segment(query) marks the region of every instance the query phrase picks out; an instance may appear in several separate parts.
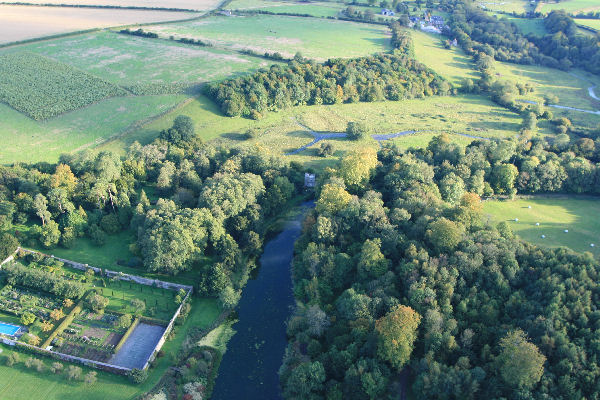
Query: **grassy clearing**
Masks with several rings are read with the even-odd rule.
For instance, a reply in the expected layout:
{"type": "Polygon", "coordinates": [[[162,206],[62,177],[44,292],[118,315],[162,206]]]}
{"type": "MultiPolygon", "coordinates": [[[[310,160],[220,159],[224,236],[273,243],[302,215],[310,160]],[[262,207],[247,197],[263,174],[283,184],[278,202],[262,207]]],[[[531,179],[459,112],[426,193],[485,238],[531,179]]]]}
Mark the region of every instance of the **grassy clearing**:
{"type": "Polygon", "coordinates": [[[484,206],[484,213],[489,220],[494,222],[507,221],[514,232],[524,239],[533,243],[552,247],[565,246],[578,252],[590,251],[596,256],[600,255],[600,244],[598,240],[600,221],[600,204],[596,198],[565,197],[548,198],[540,197],[525,198],[512,201],[485,201],[484,206]],[[590,247],[590,243],[594,243],[596,247],[590,247]],[[543,239],[541,235],[547,236],[543,239]],[[539,226],[534,225],[539,222],[539,226]],[[515,222],[516,217],[519,221],[515,222]],[[569,232],[565,233],[566,228],[569,232]]]}
{"type": "Polygon", "coordinates": [[[290,57],[299,51],[306,57],[322,60],[338,57],[356,57],[389,49],[389,32],[386,27],[341,21],[296,17],[264,15],[236,16],[232,17],[216,16],[196,21],[153,26],[151,30],[164,36],[189,37],[211,42],[237,50],[250,49],[259,52],[277,52],[290,57]]]}
{"type": "Polygon", "coordinates": [[[541,12],[548,13],[554,10],[560,10],[562,9],[572,13],[583,12],[595,11],[600,9],[600,5],[597,0],[564,0],[566,1],[554,2],[541,2],[538,8],[541,12]]]}
{"type": "Polygon", "coordinates": [[[35,121],[4,104],[0,104],[0,141],[11,146],[3,146],[0,156],[0,163],[4,164],[19,161],[23,162],[56,161],[61,153],[68,152],[98,145],[108,139],[131,129],[139,123],[174,107],[188,98],[183,95],[160,95],[158,96],[144,96],[111,98],[78,110],[56,117],[47,121],[35,121]]]}
{"type": "Polygon", "coordinates": [[[54,40],[48,43],[32,44],[19,47],[52,58],[93,74],[107,80],[124,86],[158,84],[179,84],[192,85],[247,73],[273,63],[254,57],[248,57],[221,50],[180,44],[176,42],[136,37],[107,31],[54,40]]]}
{"type": "Polygon", "coordinates": [[[576,24],[585,26],[598,30],[600,30],[600,20],[598,19],[575,19],[576,24]]]}
{"type": "MultiPolygon", "coordinates": [[[[6,5],[0,5],[0,43],[10,43],[35,38],[95,28],[100,28],[141,23],[146,23],[179,20],[193,17],[197,14],[189,13],[180,13],[161,11],[119,10],[101,9],[69,8],[67,12],[64,8],[54,7],[41,7],[6,5]]],[[[99,3],[94,0],[94,5],[99,3]]]]}
{"type": "Polygon", "coordinates": [[[500,19],[505,19],[513,23],[525,34],[531,33],[537,36],[542,36],[547,33],[542,19],[520,18],[504,15],[501,14],[496,16],[500,19]]]}

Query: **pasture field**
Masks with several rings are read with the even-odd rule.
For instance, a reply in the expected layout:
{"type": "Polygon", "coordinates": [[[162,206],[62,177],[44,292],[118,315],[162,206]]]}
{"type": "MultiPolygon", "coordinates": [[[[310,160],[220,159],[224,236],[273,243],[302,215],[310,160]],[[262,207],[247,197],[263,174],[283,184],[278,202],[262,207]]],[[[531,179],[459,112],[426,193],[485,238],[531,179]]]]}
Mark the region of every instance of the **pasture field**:
{"type": "Polygon", "coordinates": [[[539,18],[535,19],[529,18],[519,18],[500,14],[496,16],[500,19],[504,18],[510,22],[514,23],[525,35],[531,33],[537,36],[542,36],[546,34],[546,30],[544,26],[543,19],[539,18]]]}
{"type": "Polygon", "coordinates": [[[3,146],[0,155],[0,163],[51,161],[56,161],[61,153],[69,152],[95,146],[110,138],[127,132],[139,126],[144,121],[173,108],[188,97],[182,95],[159,95],[155,96],[132,96],[107,99],[84,108],[70,112],[46,121],[35,121],[5,104],[0,104],[0,141],[8,145],[3,146]]]}
{"type": "MultiPolygon", "coordinates": [[[[87,5],[111,6],[126,7],[168,8],[182,9],[189,10],[206,11],[216,8],[220,2],[219,0],[170,0],[167,2],[160,0],[34,0],[30,3],[49,4],[87,5]]],[[[180,19],[182,19],[180,13],[180,19]]]]}
{"type": "Polygon", "coordinates": [[[597,198],[588,197],[564,196],[550,197],[534,196],[530,198],[522,198],[512,201],[484,201],[484,217],[495,223],[507,221],[515,234],[532,243],[552,247],[564,246],[579,252],[590,251],[597,257],[600,253],[598,240],[600,232],[600,203],[597,198]],[[596,247],[589,247],[593,243],[596,247]],[[514,222],[517,217],[519,222],[514,222]],[[539,222],[539,226],[534,225],[539,222]],[[540,237],[545,234],[545,238],[540,237]],[[563,232],[567,229],[568,233],[563,232]]]}
{"type": "Polygon", "coordinates": [[[544,13],[548,13],[554,10],[559,10],[563,9],[570,13],[587,12],[600,10],[600,3],[596,0],[566,0],[558,2],[542,2],[538,3],[537,10],[544,13]]]}
{"type": "Polygon", "coordinates": [[[36,120],[43,120],[80,108],[108,97],[124,96],[128,93],[120,87],[102,80],[94,76],[48,58],[28,52],[13,52],[0,55],[0,101],[8,104],[12,107],[36,120]]]}
{"type": "Polygon", "coordinates": [[[575,19],[575,23],[578,25],[586,26],[600,31],[600,19],[575,19]]]}
{"type": "MultiPolygon", "coordinates": [[[[559,98],[559,105],[573,107],[588,110],[600,110],[600,103],[589,96],[588,87],[600,84],[600,78],[582,71],[565,72],[560,70],[530,65],[522,65],[500,62],[494,63],[498,78],[523,83],[528,82],[536,88],[534,92],[524,96],[518,96],[518,100],[543,101],[545,95],[556,94],[559,98]]],[[[463,79],[468,78],[475,80],[479,75],[470,57],[458,48],[444,49],[439,36],[417,31],[411,31],[414,42],[415,57],[453,83],[459,85],[463,79]]],[[[580,125],[588,127],[595,127],[600,121],[600,116],[576,111],[551,108],[552,113],[556,115],[565,116],[580,125]]]]}
{"type": "Polygon", "coordinates": [[[485,7],[486,11],[487,10],[523,13],[528,11],[532,9],[529,0],[481,0],[477,1],[478,5],[485,7]]]}
{"type": "Polygon", "coordinates": [[[390,34],[387,27],[342,21],[296,17],[265,15],[255,15],[253,16],[215,16],[196,21],[153,26],[151,30],[165,37],[173,36],[199,39],[236,50],[250,49],[259,52],[278,52],[289,58],[299,51],[304,56],[322,61],[330,58],[343,57],[356,57],[389,50],[390,34]]]}
{"type": "Polygon", "coordinates": [[[96,28],[101,28],[124,25],[179,20],[191,18],[198,14],[190,13],[147,10],[127,10],[76,8],[0,5],[0,44],[16,42],[40,37],[96,28]]]}
{"type": "Polygon", "coordinates": [[[308,14],[317,17],[330,17],[337,16],[344,5],[342,3],[328,2],[313,2],[307,3],[295,1],[275,0],[234,0],[225,7],[232,10],[242,10],[251,11],[256,10],[267,11],[275,13],[293,13],[308,14]]]}
{"type": "Polygon", "coordinates": [[[173,41],[141,38],[107,31],[54,40],[50,42],[29,44],[19,47],[65,63],[109,81],[125,87],[132,87],[136,94],[157,94],[164,92],[181,90],[181,86],[189,86],[250,72],[274,63],[260,58],[241,55],[227,51],[205,47],[185,45],[173,41]]]}
{"type": "MultiPolygon", "coordinates": [[[[422,134],[454,133],[453,138],[462,143],[471,141],[460,134],[492,138],[509,137],[517,133],[521,123],[521,117],[477,95],[449,97],[433,97],[395,102],[391,101],[383,102],[295,107],[276,113],[267,113],[263,119],[257,121],[241,118],[232,118],[223,116],[216,105],[203,95],[176,111],[169,113],[136,131],[104,144],[99,149],[121,151],[135,141],[145,144],[154,139],[161,130],[171,126],[174,118],[181,114],[190,116],[194,120],[197,134],[206,141],[213,140],[219,144],[237,147],[260,145],[271,149],[274,154],[286,154],[310,142],[314,139],[306,129],[324,133],[344,132],[348,121],[367,121],[377,129],[373,133],[385,134],[413,130],[421,131],[416,135],[399,137],[393,140],[400,145],[406,141],[405,147],[426,144],[425,140],[417,138],[422,134]],[[256,129],[260,134],[254,139],[245,141],[243,134],[250,128],[256,129]]],[[[328,160],[316,156],[316,149],[319,145],[292,156],[294,160],[318,164],[328,160]]],[[[331,140],[338,155],[356,146],[366,144],[340,138],[331,140]]],[[[373,140],[374,147],[379,145],[373,140]]]]}

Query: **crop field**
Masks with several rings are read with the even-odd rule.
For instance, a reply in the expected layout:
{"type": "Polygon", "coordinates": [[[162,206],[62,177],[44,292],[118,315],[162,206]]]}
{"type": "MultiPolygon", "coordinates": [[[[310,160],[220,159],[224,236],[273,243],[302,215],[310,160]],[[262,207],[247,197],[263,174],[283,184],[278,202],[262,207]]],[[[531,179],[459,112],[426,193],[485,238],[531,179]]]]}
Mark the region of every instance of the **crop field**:
{"type": "MultiPolygon", "coordinates": [[[[159,0],[34,0],[30,3],[49,4],[87,5],[113,6],[126,7],[168,8],[204,11],[216,8],[220,2],[219,0],[170,0],[167,2],[159,0]]],[[[182,15],[177,19],[183,19],[182,15]]]]}
{"type": "Polygon", "coordinates": [[[144,121],[169,110],[184,101],[187,97],[183,95],[162,95],[158,96],[148,96],[122,97],[107,99],[81,109],[73,111],[46,121],[35,121],[5,104],[0,104],[0,141],[11,144],[3,147],[0,156],[0,163],[51,161],[56,161],[61,153],[73,151],[95,146],[112,137],[123,134],[140,126],[144,121]]]}
{"type": "Polygon", "coordinates": [[[263,53],[267,51],[280,53],[291,58],[296,52],[301,52],[303,56],[320,60],[338,57],[355,57],[389,50],[389,31],[385,26],[381,26],[324,19],[265,15],[255,16],[234,16],[230,17],[216,16],[196,21],[153,26],[151,30],[163,36],[185,37],[199,39],[237,50],[248,49],[263,53]]]}
{"type": "Polygon", "coordinates": [[[252,71],[274,63],[257,57],[249,57],[218,49],[180,44],[173,41],[143,38],[111,32],[100,32],[54,40],[50,43],[34,43],[23,46],[21,48],[58,60],[111,82],[127,87],[132,87],[136,94],[156,94],[171,90],[181,90],[181,85],[187,86],[225,78],[252,71]]]}
{"type": "Polygon", "coordinates": [[[542,12],[546,13],[550,12],[554,10],[558,10],[563,9],[571,13],[584,12],[595,11],[600,10],[600,3],[596,0],[565,0],[558,2],[540,2],[537,9],[542,12]]]}
{"type": "Polygon", "coordinates": [[[598,241],[600,233],[600,204],[596,198],[574,197],[555,197],[547,198],[534,196],[513,201],[484,201],[484,216],[494,222],[507,221],[515,234],[530,242],[551,247],[565,246],[579,252],[590,251],[596,256],[600,256],[600,245],[598,241]],[[518,223],[514,219],[518,217],[518,223]],[[592,248],[590,244],[596,245],[592,248]],[[563,232],[568,229],[568,233],[563,232]]]}
{"type": "Polygon", "coordinates": [[[122,88],[69,66],[39,55],[27,52],[17,52],[0,55],[0,101],[8,104],[12,107],[36,120],[44,120],[85,106],[108,97],[123,96],[128,93],[122,88]]]}
{"type": "MultiPolygon", "coordinates": [[[[52,35],[90,29],[132,24],[179,20],[191,18],[198,14],[163,11],[155,11],[73,8],[0,5],[0,44],[15,42],[52,35]]],[[[94,0],[94,4],[99,3],[94,0]]]]}

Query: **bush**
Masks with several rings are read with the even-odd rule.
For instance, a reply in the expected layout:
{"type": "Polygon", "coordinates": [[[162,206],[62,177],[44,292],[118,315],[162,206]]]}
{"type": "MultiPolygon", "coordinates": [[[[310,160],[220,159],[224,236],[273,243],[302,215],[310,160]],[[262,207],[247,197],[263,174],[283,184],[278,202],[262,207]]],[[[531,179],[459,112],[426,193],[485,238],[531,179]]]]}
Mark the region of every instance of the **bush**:
{"type": "Polygon", "coordinates": [[[346,133],[347,133],[349,139],[354,140],[358,140],[363,139],[367,137],[369,133],[369,127],[365,123],[361,122],[356,122],[350,121],[347,125],[346,133]]]}
{"type": "Polygon", "coordinates": [[[30,325],[35,321],[36,317],[33,313],[29,312],[26,312],[22,314],[20,320],[22,324],[28,326],[30,325]]]}
{"type": "Polygon", "coordinates": [[[128,377],[130,381],[136,384],[138,384],[142,383],[146,380],[148,376],[147,371],[134,368],[128,373],[128,377]]]}
{"type": "Polygon", "coordinates": [[[325,157],[333,155],[334,151],[333,145],[330,143],[322,143],[317,152],[320,157],[325,157]]]}
{"type": "Polygon", "coordinates": [[[78,380],[81,378],[82,370],[81,368],[76,366],[71,365],[67,368],[66,372],[66,376],[69,381],[78,380]]]}
{"type": "Polygon", "coordinates": [[[20,361],[19,354],[15,352],[11,352],[13,353],[8,354],[5,361],[6,365],[10,367],[16,364],[20,361]]]}

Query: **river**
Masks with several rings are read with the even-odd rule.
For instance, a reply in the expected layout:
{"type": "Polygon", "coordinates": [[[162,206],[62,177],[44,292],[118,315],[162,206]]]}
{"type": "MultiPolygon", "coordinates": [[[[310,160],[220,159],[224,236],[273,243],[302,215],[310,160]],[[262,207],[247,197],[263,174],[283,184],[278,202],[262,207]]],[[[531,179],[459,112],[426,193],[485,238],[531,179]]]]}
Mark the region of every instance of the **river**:
{"type": "Polygon", "coordinates": [[[237,309],[239,320],[233,327],[236,332],[229,342],[219,370],[212,397],[215,400],[230,400],[234,399],[255,400],[272,400],[281,399],[278,373],[287,343],[285,322],[291,314],[294,303],[291,276],[291,265],[295,242],[301,234],[301,222],[307,211],[315,204],[311,202],[301,204],[298,214],[288,221],[281,232],[266,244],[259,262],[258,277],[247,282],[237,309]]]}

